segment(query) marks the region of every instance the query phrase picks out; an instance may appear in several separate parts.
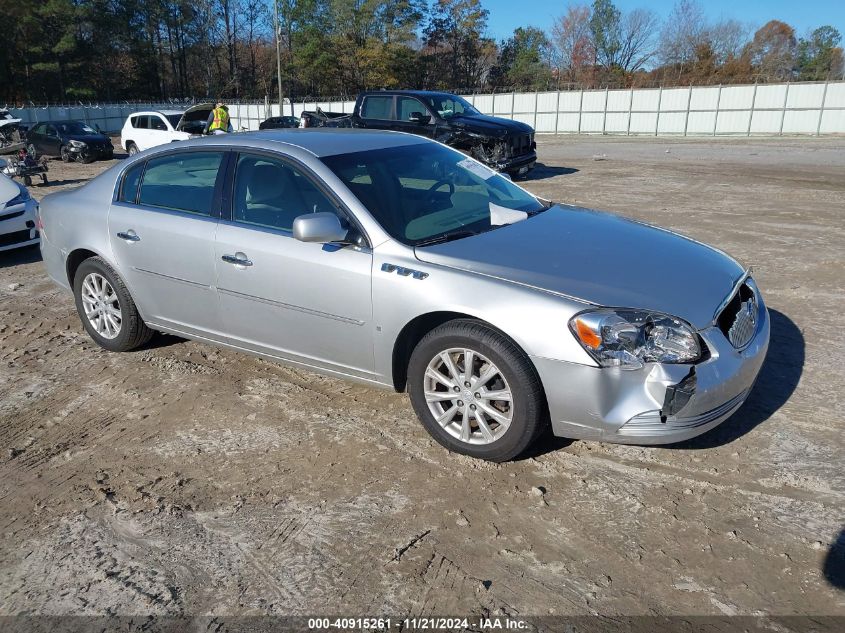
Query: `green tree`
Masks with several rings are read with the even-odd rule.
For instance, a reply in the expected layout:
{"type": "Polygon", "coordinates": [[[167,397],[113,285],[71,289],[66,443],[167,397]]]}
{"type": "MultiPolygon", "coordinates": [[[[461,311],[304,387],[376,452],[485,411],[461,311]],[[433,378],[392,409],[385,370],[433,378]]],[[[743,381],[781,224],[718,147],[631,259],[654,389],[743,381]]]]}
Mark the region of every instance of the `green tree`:
{"type": "Polygon", "coordinates": [[[502,44],[497,62],[490,74],[490,83],[496,88],[505,87],[529,90],[546,88],[551,80],[550,58],[552,46],[544,31],[534,27],[519,27],[514,31],[514,35],[502,44]]]}
{"type": "Polygon", "coordinates": [[[827,25],[815,29],[808,38],[800,38],[797,47],[797,68],[800,80],[824,80],[840,76],[842,72],[843,60],[843,52],[839,45],[841,38],[839,31],[831,26],[827,25]]]}

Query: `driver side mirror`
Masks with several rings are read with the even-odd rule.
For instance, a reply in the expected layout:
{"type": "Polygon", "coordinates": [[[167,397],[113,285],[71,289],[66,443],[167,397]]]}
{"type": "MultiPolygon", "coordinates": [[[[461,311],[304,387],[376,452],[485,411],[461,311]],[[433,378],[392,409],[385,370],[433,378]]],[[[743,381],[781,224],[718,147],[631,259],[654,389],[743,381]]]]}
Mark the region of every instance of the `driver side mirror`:
{"type": "Polygon", "coordinates": [[[337,215],[329,212],[318,212],[299,216],[294,220],[292,229],[294,238],[303,242],[330,243],[342,242],[346,239],[348,231],[342,225],[337,215]]]}
{"type": "Polygon", "coordinates": [[[431,120],[431,116],[427,114],[420,112],[412,112],[409,117],[409,121],[421,124],[428,124],[431,120]]]}

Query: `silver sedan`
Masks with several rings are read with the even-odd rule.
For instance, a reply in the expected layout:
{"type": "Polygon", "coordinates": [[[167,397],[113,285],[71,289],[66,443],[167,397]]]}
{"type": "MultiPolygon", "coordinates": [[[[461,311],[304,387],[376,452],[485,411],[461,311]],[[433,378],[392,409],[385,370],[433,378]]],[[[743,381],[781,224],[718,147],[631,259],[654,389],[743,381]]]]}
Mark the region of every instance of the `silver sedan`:
{"type": "Polygon", "coordinates": [[[405,134],[356,130],[294,130],[261,132],[191,141],[140,153],[76,190],[49,195],[41,204],[42,254],[51,278],[74,294],[83,326],[100,346],[118,352],[143,346],[157,330],[408,393],[417,416],[432,436],[449,450],[500,462],[518,456],[547,428],[564,437],[642,444],[672,443],[699,435],[726,420],[746,400],[766,355],[770,322],[760,292],[747,271],[724,252],[668,231],[612,215],[543,201],[471,158],[436,142],[405,134]]]}

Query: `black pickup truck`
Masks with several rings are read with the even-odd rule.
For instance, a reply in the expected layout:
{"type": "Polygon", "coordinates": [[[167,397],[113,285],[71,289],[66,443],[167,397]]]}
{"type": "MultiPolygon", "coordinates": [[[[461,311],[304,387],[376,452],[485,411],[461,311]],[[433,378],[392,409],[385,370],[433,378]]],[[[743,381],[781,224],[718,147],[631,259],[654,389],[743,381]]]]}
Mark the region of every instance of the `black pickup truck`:
{"type": "Polygon", "coordinates": [[[537,158],[533,127],[517,121],[483,115],[464,99],[453,94],[430,91],[397,90],[365,92],[358,95],[352,117],[352,127],[403,131],[429,137],[458,149],[497,170],[515,176],[523,176],[534,167],[537,158]]]}

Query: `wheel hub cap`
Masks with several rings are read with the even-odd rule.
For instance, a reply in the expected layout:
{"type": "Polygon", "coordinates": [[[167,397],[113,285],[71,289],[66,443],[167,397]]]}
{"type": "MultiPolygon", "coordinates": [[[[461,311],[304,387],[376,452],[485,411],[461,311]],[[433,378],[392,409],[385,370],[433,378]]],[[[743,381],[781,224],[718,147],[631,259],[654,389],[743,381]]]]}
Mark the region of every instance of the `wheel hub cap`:
{"type": "Polygon", "coordinates": [[[114,339],[120,334],[122,323],[122,313],[116,292],[107,279],[98,273],[90,273],[83,280],[81,291],[81,298],[85,315],[93,329],[102,337],[108,339],[114,339]]]}
{"type": "Polygon", "coordinates": [[[509,428],[513,417],[513,400],[510,388],[503,374],[491,360],[474,350],[465,348],[451,348],[443,351],[434,357],[428,365],[424,380],[424,393],[429,410],[443,429],[458,440],[475,445],[491,444],[501,438],[509,428]]]}

